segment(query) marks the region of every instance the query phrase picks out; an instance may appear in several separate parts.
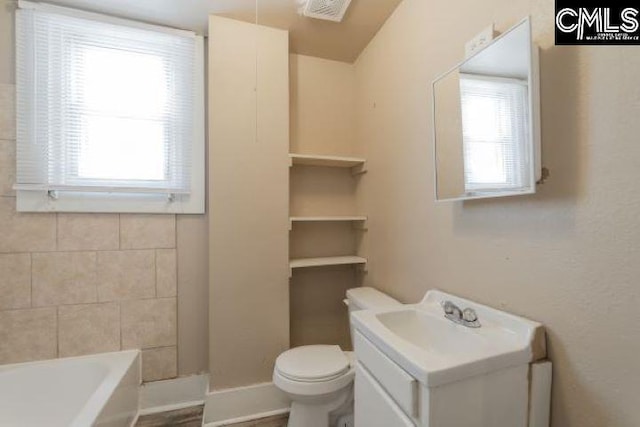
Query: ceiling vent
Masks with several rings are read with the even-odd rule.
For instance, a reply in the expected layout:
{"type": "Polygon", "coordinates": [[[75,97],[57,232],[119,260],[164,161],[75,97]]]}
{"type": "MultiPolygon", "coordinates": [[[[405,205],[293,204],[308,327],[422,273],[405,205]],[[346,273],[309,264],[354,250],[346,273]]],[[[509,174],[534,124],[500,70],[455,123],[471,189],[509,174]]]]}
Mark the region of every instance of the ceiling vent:
{"type": "Polygon", "coordinates": [[[332,21],[337,22],[341,22],[352,0],[308,0],[303,7],[303,15],[312,18],[332,21]]]}

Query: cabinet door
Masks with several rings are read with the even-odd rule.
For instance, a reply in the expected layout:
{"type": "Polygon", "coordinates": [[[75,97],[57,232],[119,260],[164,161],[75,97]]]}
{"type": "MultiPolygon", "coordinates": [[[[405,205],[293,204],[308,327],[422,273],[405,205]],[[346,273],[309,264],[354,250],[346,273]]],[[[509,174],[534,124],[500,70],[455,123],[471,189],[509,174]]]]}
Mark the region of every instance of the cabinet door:
{"type": "Polygon", "coordinates": [[[400,408],[363,366],[358,363],[356,368],[355,391],[355,427],[415,427],[415,425],[404,413],[400,408]]]}

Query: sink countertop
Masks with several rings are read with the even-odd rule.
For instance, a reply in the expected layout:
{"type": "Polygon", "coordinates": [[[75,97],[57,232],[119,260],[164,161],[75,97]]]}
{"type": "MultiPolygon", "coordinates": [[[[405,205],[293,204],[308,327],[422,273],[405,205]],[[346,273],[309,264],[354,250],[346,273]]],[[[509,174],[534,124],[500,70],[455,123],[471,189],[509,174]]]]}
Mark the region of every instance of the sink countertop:
{"type": "Polygon", "coordinates": [[[356,311],[352,315],[352,321],[357,329],[391,359],[427,387],[434,387],[474,376],[533,362],[546,357],[545,334],[543,326],[539,323],[438,291],[428,291],[422,302],[389,309],[356,311]],[[475,309],[483,327],[475,329],[456,324],[445,318],[440,303],[446,300],[451,301],[462,309],[469,307],[475,309]]]}

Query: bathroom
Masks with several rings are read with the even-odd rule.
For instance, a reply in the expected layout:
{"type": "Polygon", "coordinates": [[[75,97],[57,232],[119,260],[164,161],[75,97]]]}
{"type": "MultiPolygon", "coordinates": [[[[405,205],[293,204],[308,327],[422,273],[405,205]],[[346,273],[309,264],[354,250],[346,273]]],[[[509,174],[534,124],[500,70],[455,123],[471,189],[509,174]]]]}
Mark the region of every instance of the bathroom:
{"type": "MultiPolygon", "coordinates": [[[[544,329],[545,359],[553,363],[548,424],[553,427],[637,427],[640,423],[636,385],[640,383],[640,330],[633,317],[640,299],[636,281],[640,271],[640,201],[637,136],[640,132],[640,53],[637,46],[558,44],[555,1],[352,0],[340,23],[304,15],[305,2],[290,0],[194,0],[190,1],[56,0],[41,3],[0,0],[0,426],[128,425],[286,426],[292,404],[273,381],[277,358],[291,348],[324,344],[353,351],[347,291],[374,288],[396,304],[417,304],[438,290],[477,308],[481,324],[487,307],[541,324],[544,329]],[[154,28],[167,37],[190,36],[194,44],[192,113],[191,194],[167,191],[140,195],[130,189],[84,192],[62,186],[30,188],[20,181],[21,169],[38,164],[18,161],[27,150],[17,148],[31,123],[15,86],[39,70],[24,57],[17,68],[17,11],[50,13],[141,30],[154,28]],[[433,83],[466,58],[465,46],[493,24],[492,37],[505,37],[525,21],[539,56],[539,127],[541,181],[530,194],[472,200],[437,201],[433,83]],[[126,410],[126,423],[75,416],[78,411],[106,414],[84,362],[117,370],[124,386],[116,398],[126,410]],[[9,378],[16,366],[27,366],[28,375],[9,378]]],[[[117,106],[144,107],[145,101],[129,95],[143,93],[155,80],[115,67],[100,76],[118,85],[106,86],[117,106]]],[[[113,164],[133,172],[147,156],[130,156],[132,146],[144,152],[149,147],[130,135],[109,163],[103,151],[93,151],[94,164],[113,164]]],[[[342,426],[375,427],[358,421],[358,408],[373,404],[358,398],[356,373],[355,419],[329,420],[342,426]]],[[[173,67],[182,74],[191,71],[166,48],[173,67]]],[[[22,85],[24,93],[35,97],[34,85],[22,85]]],[[[432,424],[461,427],[493,424],[432,424]]],[[[61,55],[54,63],[74,63],[61,55]]]]}

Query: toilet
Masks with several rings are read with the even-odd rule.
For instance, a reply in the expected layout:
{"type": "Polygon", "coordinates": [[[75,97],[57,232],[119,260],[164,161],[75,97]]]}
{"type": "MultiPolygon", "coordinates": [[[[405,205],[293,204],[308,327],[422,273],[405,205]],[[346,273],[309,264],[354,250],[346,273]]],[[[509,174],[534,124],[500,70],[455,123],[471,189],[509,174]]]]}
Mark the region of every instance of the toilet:
{"type": "MultiPolygon", "coordinates": [[[[281,354],[276,361],[273,376],[273,383],[291,399],[291,406],[288,427],[334,427],[340,417],[353,414],[353,384],[355,373],[355,357],[353,353],[344,351],[337,345],[309,345],[291,349],[281,354]]],[[[401,305],[398,301],[373,288],[363,287],[347,290],[347,302],[350,313],[357,310],[386,308],[401,305]]],[[[353,326],[350,333],[353,339],[353,326]]]]}

